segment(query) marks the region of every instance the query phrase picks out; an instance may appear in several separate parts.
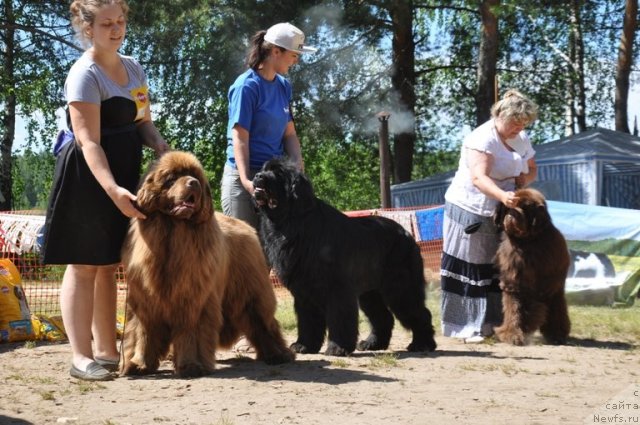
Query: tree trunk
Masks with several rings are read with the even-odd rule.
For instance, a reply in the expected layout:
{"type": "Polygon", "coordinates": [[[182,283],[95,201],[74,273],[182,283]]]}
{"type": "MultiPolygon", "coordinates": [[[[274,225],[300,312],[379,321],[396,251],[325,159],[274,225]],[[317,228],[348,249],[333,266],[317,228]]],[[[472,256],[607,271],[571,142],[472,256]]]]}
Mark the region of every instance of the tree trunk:
{"type": "Polygon", "coordinates": [[[628,104],[629,80],[633,58],[633,46],[635,35],[635,29],[637,24],[638,4],[638,0],[626,0],[625,13],[623,23],[623,28],[618,55],[618,60],[615,81],[616,85],[615,98],[615,129],[622,132],[629,133],[628,116],[628,104]]]}
{"type": "Polygon", "coordinates": [[[15,79],[14,72],[15,29],[12,24],[14,24],[13,1],[4,1],[4,13],[6,20],[9,24],[4,31],[3,40],[5,43],[5,48],[3,54],[3,75],[1,76],[6,82],[9,89],[4,93],[0,103],[5,104],[5,110],[2,116],[2,140],[0,140],[0,211],[10,210],[12,205],[12,159],[11,155],[13,142],[15,133],[16,111],[15,79]]]}
{"type": "Polygon", "coordinates": [[[476,123],[478,127],[489,119],[491,115],[490,110],[492,105],[497,101],[496,96],[497,88],[496,73],[499,40],[498,27],[498,21],[497,17],[494,13],[494,9],[500,5],[500,0],[483,0],[480,5],[480,11],[482,23],[477,73],[478,89],[476,96],[476,123]]]}
{"type": "Polygon", "coordinates": [[[571,29],[573,36],[573,40],[575,51],[575,55],[573,67],[574,71],[576,88],[576,119],[578,127],[578,132],[582,132],[587,129],[586,120],[586,99],[584,69],[584,46],[582,32],[582,26],[580,14],[580,4],[583,0],[575,0],[572,2],[571,15],[571,29]]]}
{"type": "MultiPolygon", "coordinates": [[[[389,11],[392,20],[393,36],[392,42],[393,58],[392,88],[399,93],[401,106],[414,118],[416,101],[415,90],[415,42],[413,38],[413,0],[392,0],[389,11]]],[[[394,183],[406,182],[411,180],[415,139],[416,139],[415,130],[409,130],[395,135],[393,148],[394,154],[394,183]]]]}
{"type": "Polygon", "coordinates": [[[565,96],[565,136],[570,136],[575,134],[575,129],[576,113],[575,106],[576,100],[574,70],[573,65],[575,62],[575,54],[574,43],[570,34],[569,51],[570,62],[567,64],[567,68],[565,82],[566,89],[565,96]]]}

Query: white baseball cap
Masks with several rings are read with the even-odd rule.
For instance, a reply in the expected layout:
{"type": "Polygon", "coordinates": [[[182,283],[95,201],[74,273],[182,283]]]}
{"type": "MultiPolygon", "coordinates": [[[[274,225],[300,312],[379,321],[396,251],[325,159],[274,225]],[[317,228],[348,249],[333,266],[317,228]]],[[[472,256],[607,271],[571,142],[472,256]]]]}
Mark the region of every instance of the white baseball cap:
{"type": "Polygon", "coordinates": [[[264,36],[264,40],[279,47],[299,53],[312,52],[317,52],[316,48],[304,45],[305,35],[301,30],[289,23],[278,23],[269,28],[264,36]]]}

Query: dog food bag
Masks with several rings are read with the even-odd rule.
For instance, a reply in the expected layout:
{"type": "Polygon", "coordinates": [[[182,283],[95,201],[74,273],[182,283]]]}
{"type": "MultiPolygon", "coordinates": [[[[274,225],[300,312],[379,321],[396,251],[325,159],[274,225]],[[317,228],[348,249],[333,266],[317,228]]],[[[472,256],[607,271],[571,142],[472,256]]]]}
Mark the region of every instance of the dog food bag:
{"type": "Polygon", "coordinates": [[[124,334],[125,321],[125,317],[124,314],[117,314],[116,329],[116,334],[117,338],[123,338],[124,334]]]}
{"type": "Polygon", "coordinates": [[[67,338],[63,328],[57,323],[61,323],[61,318],[57,317],[52,317],[41,315],[32,315],[32,324],[36,340],[44,340],[53,342],[58,341],[63,341],[67,338]]]}
{"type": "Polygon", "coordinates": [[[34,339],[35,337],[31,320],[31,316],[26,297],[21,285],[21,278],[19,272],[11,260],[7,259],[0,259],[0,342],[10,342],[30,340],[34,339]]]}

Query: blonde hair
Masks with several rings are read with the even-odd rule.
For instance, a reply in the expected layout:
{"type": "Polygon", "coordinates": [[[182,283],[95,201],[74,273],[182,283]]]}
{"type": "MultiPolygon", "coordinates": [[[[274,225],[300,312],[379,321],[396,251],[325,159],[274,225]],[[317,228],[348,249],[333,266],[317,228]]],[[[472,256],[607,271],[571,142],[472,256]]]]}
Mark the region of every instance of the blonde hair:
{"type": "Polygon", "coordinates": [[[71,23],[76,32],[77,38],[85,45],[90,44],[90,40],[86,33],[87,29],[94,24],[96,15],[99,9],[107,5],[116,4],[121,7],[125,17],[127,17],[129,10],[126,0],[75,0],[70,4],[71,19],[71,23]]]}
{"type": "Polygon", "coordinates": [[[493,118],[499,118],[506,121],[512,121],[527,125],[536,120],[538,115],[538,106],[520,92],[514,89],[509,89],[504,94],[501,100],[500,100],[493,105],[491,109],[491,114],[493,118]]]}

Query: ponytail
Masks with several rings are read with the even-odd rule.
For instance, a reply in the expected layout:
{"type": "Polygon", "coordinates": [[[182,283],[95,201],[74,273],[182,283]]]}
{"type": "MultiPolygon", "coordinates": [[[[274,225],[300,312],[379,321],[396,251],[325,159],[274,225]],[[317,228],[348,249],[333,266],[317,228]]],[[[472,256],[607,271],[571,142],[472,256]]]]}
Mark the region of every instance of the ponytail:
{"type": "Polygon", "coordinates": [[[253,35],[250,41],[250,48],[245,61],[246,65],[251,69],[258,70],[262,64],[270,54],[272,48],[277,48],[282,51],[287,50],[264,40],[265,35],[267,31],[262,29],[253,35]]]}
{"type": "Polygon", "coordinates": [[[261,30],[253,35],[250,41],[250,49],[246,58],[246,63],[247,67],[257,70],[260,65],[266,58],[269,52],[271,45],[270,43],[264,41],[264,37],[266,33],[266,30],[261,30]]]}

